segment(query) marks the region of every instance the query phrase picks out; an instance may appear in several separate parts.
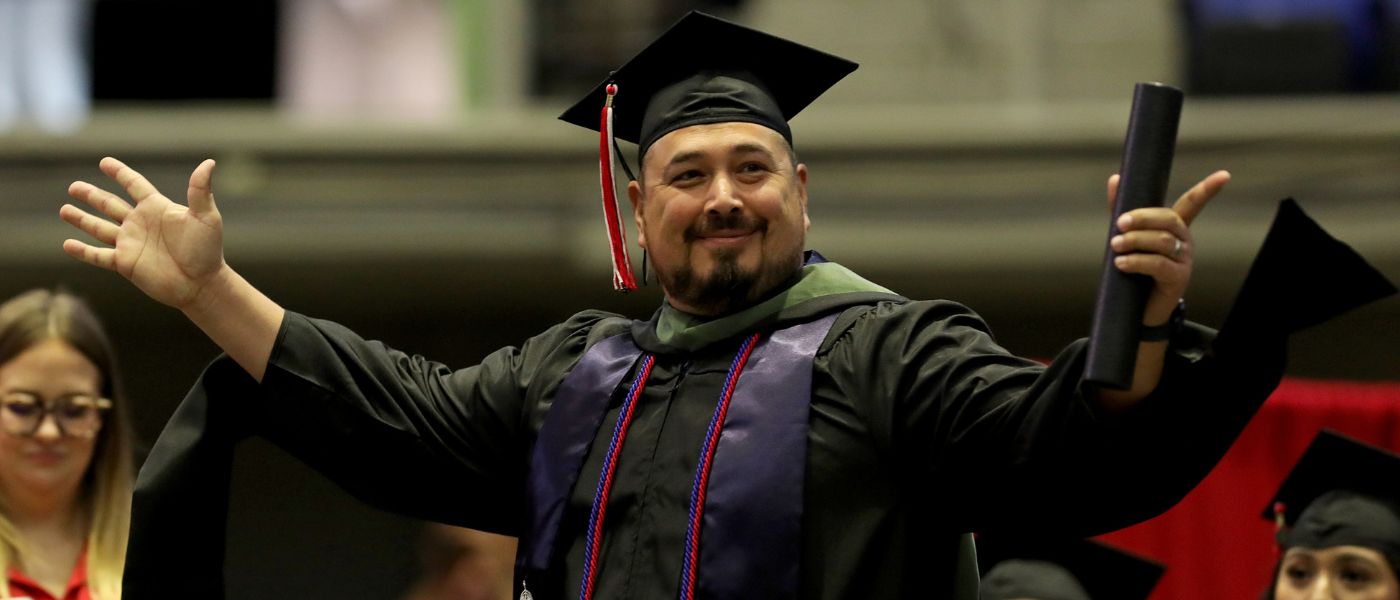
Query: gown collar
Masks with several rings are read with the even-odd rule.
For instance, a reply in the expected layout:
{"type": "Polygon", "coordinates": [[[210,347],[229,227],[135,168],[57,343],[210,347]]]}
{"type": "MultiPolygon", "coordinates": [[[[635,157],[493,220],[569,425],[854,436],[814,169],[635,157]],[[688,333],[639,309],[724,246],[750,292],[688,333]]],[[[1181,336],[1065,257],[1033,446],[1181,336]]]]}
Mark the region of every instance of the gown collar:
{"type": "Polygon", "coordinates": [[[869,281],[837,263],[829,262],[816,251],[807,251],[804,265],[791,285],[762,301],[736,313],[716,318],[705,318],[685,313],[664,302],[648,321],[634,323],[633,336],[639,346],[648,351],[660,353],[693,352],[714,343],[786,322],[804,320],[837,309],[878,300],[898,300],[903,299],[893,292],[869,281]]]}

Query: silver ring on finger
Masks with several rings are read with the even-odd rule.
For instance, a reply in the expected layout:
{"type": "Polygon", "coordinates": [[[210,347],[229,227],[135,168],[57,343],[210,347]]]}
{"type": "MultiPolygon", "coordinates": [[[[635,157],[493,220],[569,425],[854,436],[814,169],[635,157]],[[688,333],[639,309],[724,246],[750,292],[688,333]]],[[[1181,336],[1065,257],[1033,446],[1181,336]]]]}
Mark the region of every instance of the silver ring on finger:
{"type": "Polygon", "coordinates": [[[1174,238],[1174,245],[1172,250],[1169,256],[1174,260],[1179,258],[1181,254],[1184,245],[1180,238],[1174,238]]]}

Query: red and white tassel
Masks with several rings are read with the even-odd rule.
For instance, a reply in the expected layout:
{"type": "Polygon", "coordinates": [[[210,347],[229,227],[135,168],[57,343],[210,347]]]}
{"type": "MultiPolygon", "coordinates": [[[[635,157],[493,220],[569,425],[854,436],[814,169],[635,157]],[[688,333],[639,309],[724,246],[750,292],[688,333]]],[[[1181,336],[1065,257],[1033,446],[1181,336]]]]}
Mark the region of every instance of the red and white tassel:
{"type": "Polygon", "coordinates": [[[638,288],[633,275],[627,249],[625,229],[617,201],[616,184],[614,177],[614,168],[618,163],[615,148],[613,130],[613,99],[617,92],[617,85],[609,83],[606,89],[607,95],[605,105],[602,110],[600,129],[600,180],[602,192],[602,200],[613,268],[613,284],[616,291],[627,292],[638,288]]]}

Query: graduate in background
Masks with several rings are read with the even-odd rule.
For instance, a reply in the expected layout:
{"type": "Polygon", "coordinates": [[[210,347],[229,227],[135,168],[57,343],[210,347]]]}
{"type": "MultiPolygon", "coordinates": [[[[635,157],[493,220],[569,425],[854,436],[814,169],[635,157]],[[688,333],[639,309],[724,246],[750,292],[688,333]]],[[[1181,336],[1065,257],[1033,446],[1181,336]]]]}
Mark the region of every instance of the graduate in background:
{"type": "Polygon", "coordinates": [[[1282,553],[1271,588],[1265,598],[1272,600],[1400,600],[1400,582],[1396,581],[1400,566],[1400,455],[1328,430],[1320,431],[1278,490],[1264,517],[1275,519],[1279,526],[1277,540],[1282,553]]]}
{"type": "Polygon", "coordinates": [[[979,565],[983,570],[980,600],[1147,600],[1166,569],[1163,565],[1096,541],[1079,539],[1059,540],[1028,539],[995,535],[977,537],[979,565]]]}

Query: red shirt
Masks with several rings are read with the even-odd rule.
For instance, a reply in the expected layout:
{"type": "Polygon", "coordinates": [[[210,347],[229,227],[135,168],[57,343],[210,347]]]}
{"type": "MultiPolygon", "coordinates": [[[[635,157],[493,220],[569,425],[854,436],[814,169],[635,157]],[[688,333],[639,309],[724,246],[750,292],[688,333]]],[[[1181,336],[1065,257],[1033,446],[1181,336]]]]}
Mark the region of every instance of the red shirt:
{"type": "Polygon", "coordinates": [[[82,551],[80,555],[68,582],[62,595],[57,598],[27,576],[12,566],[9,571],[8,578],[9,592],[12,600],[91,600],[87,583],[86,562],[86,552],[82,551]]]}

